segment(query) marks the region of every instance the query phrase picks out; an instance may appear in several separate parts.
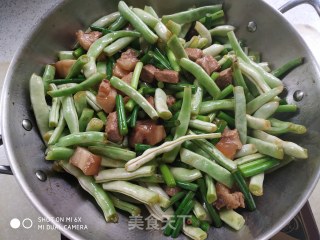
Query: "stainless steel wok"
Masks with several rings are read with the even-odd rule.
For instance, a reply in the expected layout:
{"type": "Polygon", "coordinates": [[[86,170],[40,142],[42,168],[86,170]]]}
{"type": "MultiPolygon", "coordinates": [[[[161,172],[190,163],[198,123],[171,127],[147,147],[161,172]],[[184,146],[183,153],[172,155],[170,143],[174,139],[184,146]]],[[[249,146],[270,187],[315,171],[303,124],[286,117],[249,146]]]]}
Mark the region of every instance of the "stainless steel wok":
{"type": "MultiPolygon", "coordinates": [[[[65,174],[54,173],[51,169],[52,163],[44,160],[44,152],[45,148],[39,136],[31,108],[29,98],[28,84],[30,76],[33,72],[40,73],[45,64],[54,62],[57,51],[70,48],[74,42],[74,32],[79,29],[84,29],[97,18],[110,12],[116,11],[117,1],[109,0],[86,1],[82,0],[69,0],[63,2],[47,13],[36,26],[14,58],[9,69],[5,82],[2,95],[2,134],[7,156],[14,174],[26,194],[40,212],[46,217],[82,217],[82,223],[88,225],[88,230],[72,230],[63,228],[64,222],[52,222],[67,236],[72,239],[163,239],[162,231],[154,231],[128,230],[128,216],[121,215],[118,224],[106,223],[100,210],[91,196],[81,189],[74,178],[65,174]],[[49,178],[45,181],[39,181],[35,173],[39,170],[43,171],[49,178]],[[30,131],[25,124],[23,129],[22,121],[29,119],[34,127],[30,131]]],[[[309,160],[297,161],[267,176],[265,183],[265,193],[263,197],[256,198],[257,210],[253,212],[242,212],[246,220],[246,225],[241,231],[235,232],[226,227],[210,230],[209,239],[267,239],[275,234],[296,215],[308,198],[318,180],[320,165],[319,131],[320,121],[320,106],[318,99],[320,92],[320,73],[312,54],[307,48],[301,38],[288,22],[276,11],[262,1],[254,0],[243,0],[239,1],[225,0],[225,8],[229,23],[237,27],[237,36],[247,41],[248,46],[263,53],[263,59],[270,62],[275,66],[279,66],[292,58],[299,56],[305,56],[306,63],[288,75],[284,80],[287,90],[287,100],[298,105],[300,109],[299,114],[292,118],[292,121],[306,125],[308,129],[308,133],[302,136],[287,136],[309,150],[309,160]],[[301,101],[295,102],[292,95],[298,90],[304,91],[304,96],[301,101]],[[248,32],[247,26],[250,21],[254,21],[257,25],[256,32],[248,32]]],[[[160,15],[187,9],[194,5],[199,6],[216,3],[218,1],[200,0],[161,0],[137,1],[131,0],[127,3],[140,7],[147,4],[153,6],[160,15]]],[[[294,1],[294,4],[301,3],[305,1],[294,1]]]]}

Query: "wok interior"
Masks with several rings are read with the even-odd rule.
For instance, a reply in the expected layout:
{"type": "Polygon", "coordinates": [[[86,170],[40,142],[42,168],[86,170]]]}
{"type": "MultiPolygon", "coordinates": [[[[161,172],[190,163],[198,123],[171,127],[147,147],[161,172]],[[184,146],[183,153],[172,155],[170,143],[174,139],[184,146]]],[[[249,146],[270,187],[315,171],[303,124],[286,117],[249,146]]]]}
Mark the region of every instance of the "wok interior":
{"type": "MultiPolygon", "coordinates": [[[[69,238],[98,239],[163,239],[162,231],[154,231],[128,230],[128,215],[120,213],[120,219],[118,224],[106,223],[99,208],[91,197],[81,189],[74,178],[65,174],[56,173],[51,170],[51,163],[44,160],[44,147],[35,128],[29,132],[24,131],[20,124],[22,120],[28,118],[35,124],[30,105],[28,89],[29,78],[33,72],[41,74],[45,64],[55,62],[57,51],[70,49],[75,41],[74,32],[79,29],[86,29],[93,21],[102,16],[117,10],[117,1],[99,1],[72,0],[64,2],[49,14],[41,21],[16,57],[9,72],[5,94],[3,130],[6,146],[14,172],[25,191],[41,212],[47,216],[64,217],[82,217],[82,223],[88,225],[88,230],[81,231],[62,230],[69,238]],[[39,182],[33,173],[39,169],[44,171],[50,176],[46,182],[39,182]]],[[[300,109],[299,114],[293,117],[292,121],[306,125],[308,129],[308,133],[302,136],[287,136],[309,150],[309,159],[296,162],[267,176],[265,181],[264,196],[256,199],[257,210],[253,212],[242,212],[246,220],[246,225],[241,231],[237,232],[231,230],[226,226],[220,229],[210,229],[209,238],[224,239],[251,239],[266,238],[280,230],[300,209],[311,192],[319,175],[319,148],[316,144],[320,138],[318,130],[320,109],[316,99],[319,93],[318,70],[312,57],[302,41],[283,18],[263,2],[254,0],[231,1],[227,0],[224,8],[228,17],[228,23],[237,26],[237,36],[247,41],[248,46],[255,50],[262,52],[264,60],[270,62],[276,67],[295,57],[302,56],[306,57],[306,63],[288,75],[284,81],[288,90],[287,101],[293,102],[292,96],[295,90],[301,90],[305,92],[304,100],[296,103],[300,109]],[[258,30],[254,33],[249,33],[246,29],[247,23],[253,20],[257,22],[258,30]]],[[[186,9],[194,5],[199,6],[218,3],[214,1],[177,0],[147,1],[127,1],[128,4],[139,7],[151,4],[160,15],[186,9]]]]}

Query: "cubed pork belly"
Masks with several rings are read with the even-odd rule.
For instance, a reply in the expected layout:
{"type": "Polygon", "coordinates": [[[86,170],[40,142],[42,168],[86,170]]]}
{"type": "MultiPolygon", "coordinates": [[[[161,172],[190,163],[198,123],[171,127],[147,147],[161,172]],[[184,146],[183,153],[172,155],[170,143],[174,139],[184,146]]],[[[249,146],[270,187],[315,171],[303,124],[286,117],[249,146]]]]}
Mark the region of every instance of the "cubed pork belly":
{"type": "Polygon", "coordinates": [[[68,59],[64,59],[66,60],[61,60],[56,62],[54,66],[55,66],[56,71],[56,75],[59,77],[64,78],[68,75],[69,71],[74,63],[76,62],[76,60],[68,59]]]}
{"type": "Polygon", "coordinates": [[[186,48],[185,50],[187,54],[189,59],[193,61],[197,61],[196,60],[201,58],[203,57],[203,53],[201,49],[195,48],[186,48]]]}
{"type": "Polygon", "coordinates": [[[115,76],[119,78],[122,78],[130,73],[130,71],[125,70],[122,68],[120,66],[117,62],[115,65],[114,63],[113,72],[113,76],[115,76]]]}
{"type": "Polygon", "coordinates": [[[163,125],[158,125],[154,122],[151,120],[144,120],[140,121],[137,121],[135,128],[133,129],[129,139],[129,143],[131,147],[133,147],[138,143],[148,144],[153,146],[159,143],[166,137],[166,133],[163,125]]]}
{"type": "Polygon", "coordinates": [[[123,138],[124,137],[120,134],[118,126],[117,112],[113,112],[108,115],[106,123],[105,131],[107,134],[107,136],[108,140],[109,140],[116,143],[122,142],[123,138]]]}
{"type": "Polygon", "coordinates": [[[215,206],[218,210],[224,207],[225,207],[228,209],[236,209],[240,207],[243,208],[245,208],[244,197],[242,193],[240,192],[233,192],[232,194],[231,190],[222,184],[220,183],[216,183],[216,187],[217,197],[218,198],[214,204],[215,204],[215,206]]]}
{"type": "Polygon", "coordinates": [[[154,81],[155,77],[155,72],[160,70],[158,69],[154,66],[150,64],[147,65],[143,66],[140,77],[141,80],[148,83],[152,83],[154,81]]]}
{"type": "Polygon", "coordinates": [[[103,80],[100,85],[99,88],[98,93],[96,97],[97,102],[102,108],[106,113],[111,113],[115,107],[117,91],[113,88],[108,80],[103,80]]]}
{"type": "Polygon", "coordinates": [[[117,61],[118,66],[124,70],[129,71],[129,72],[134,70],[135,66],[139,60],[138,60],[137,56],[138,56],[137,52],[134,50],[129,48],[127,51],[122,53],[120,58],[117,61]]]}
{"type": "Polygon", "coordinates": [[[82,172],[86,175],[94,175],[98,174],[100,167],[102,158],[100,156],[93,154],[85,148],[81,147],[77,147],[73,155],[70,157],[69,162],[73,165],[77,167],[82,170],[82,172]]]}
{"type": "Polygon", "coordinates": [[[196,60],[196,63],[202,67],[208,75],[210,75],[215,71],[216,71],[220,69],[220,66],[217,60],[211,56],[209,55],[207,55],[203,57],[196,60]]]}
{"type": "Polygon", "coordinates": [[[156,80],[163,82],[170,83],[178,83],[179,81],[179,76],[178,72],[177,72],[173,70],[163,69],[165,70],[157,71],[155,72],[155,76],[156,80]]]}
{"type": "Polygon", "coordinates": [[[242,146],[237,129],[231,130],[226,128],[223,132],[220,141],[215,145],[217,149],[223,153],[226,157],[230,159],[234,159],[234,157],[237,151],[241,149],[242,146]]]}
{"type": "Polygon", "coordinates": [[[228,68],[224,70],[219,73],[219,77],[217,78],[215,82],[216,82],[217,86],[222,90],[231,84],[232,84],[233,79],[232,74],[232,69],[230,68],[228,68]]]}
{"type": "Polygon", "coordinates": [[[82,48],[86,50],[88,50],[92,44],[93,43],[102,36],[102,33],[98,31],[92,31],[88,33],[85,33],[81,30],[80,30],[76,32],[76,36],[77,40],[82,48]]]}
{"type": "Polygon", "coordinates": [[[176,102],[175,96],[174,98],[172,95],[167,95],[167,99],[166,102],[169,108],[170,107],[176,102]]]}

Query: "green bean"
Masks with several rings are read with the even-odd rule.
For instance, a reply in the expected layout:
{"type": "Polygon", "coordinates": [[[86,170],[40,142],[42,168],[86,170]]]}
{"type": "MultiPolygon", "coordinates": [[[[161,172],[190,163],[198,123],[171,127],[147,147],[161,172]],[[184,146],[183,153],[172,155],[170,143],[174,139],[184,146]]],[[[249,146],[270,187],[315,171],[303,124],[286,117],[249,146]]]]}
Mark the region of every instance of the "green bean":
{"type": "Polygon", "coordinates": [[[165,88],[169,90],[171,90],[175,92],[185,91],[184,90],[185,87],[190,87],[192,91],[192,93],[196,93],[197,89],[197,86],[196,85],[192,85],[188,83],[179,83],[173,84],[167,83],[169,84],[165,84],[165,88]]]}
{"type": "Polygon", "coordinates": [[[153,15],[141,9],[137,8],[133,8],[132,10],[144,23],[152,28],[154,28],[156,26],[159,21],[160,20],[156,17],[152,16],[153,15]]]}
{"type": "MultiPolygon", "coordinates": [[[[206,158],[211,159],[211,156],[201,149],[202,148],[196,147],[198,146],[194,144],[190,141],[187,141],[183,143],[182,146],[187,149],[200,155],[206,158]]],[[[186,164],[186,167],[190,166],[186,164]]],[[[219,139],[218,137],[217,139],[219,139]]]]}
{"type": "Polygon", "coordinates": [[[218,118],[223,120],[227,122],[230,126],[235,126],[235,119],[226,113],[221,111],[220,111],[218,115],[218,118]]]}
{"type": "Polygon", "coordinates": [[[84,91],[80,91],[76,93],[73,97],[75,106],[78,116],[81,116],[82,112],[87,106],[86,92],[84,91]]]}
{"type": "MultiPolygon", "coordinates": [[[[52,98],[52,104],[49,115],[49,127],[56,127],[57,125],[58,124],[60,111],[61,103],[59,98],[52,98]]],[[[54,84],[50,84],[49,88],[52,89],[57,89],[57,88],[54,84]]]]}
{"type": "Polygon", "coordinates": [[[212,38],[210,32],[208,30],[201,22],[197,21],[196,22],[194,29],[198,32],[201,37],[207,39],[207,42],[206,47],[210,46],[212,43],[212,38]]]}
{"type": "Polygon", "coordinates": [[[62,109],[65,120],[69,129],[71,133],[75,133],[79,132],[79,122],[77,113],[74,102],[73,98],[70,96],[63,96],[65,97],[61,97],[62,109]]]}
{"type": "Polygon", "coordinates": [[[141,209],[135,205],[131,203],[123,201],[111,194],[109,194],[110,197],[115,207],[119,209],[127,212],[133,216],[139,216],[141,213],[141,209]]]}
{"type": "Polygon", "coordinates": [[[175,21],[170,20],[165,24],[166,26],[172,34],[174,34],[178,36],[181,33],[182,25],[174,22],[175,21]]]}
{"type": "Polygon", "coordinates": [[[235,52],[235,54],[252,67],[256,73],[258,73],[268,85],[272,88],[279,87],[277,86],[282,86],[282,82],[277,78],[271,74],[263,70],[263,68],[256,63],[255,63],[244,53],[239,44],[233,31],[229,32],[228,33],[228,38],[232,47],[235,52]]]}
{"type": "MultiPolygon", "coordinates": [[[[253,194],[255,196],[262,196],[263,194],[263,189],[264,173],[259,173],[261,174],[256,175],[252,177],[251,177],[249,185],[249,189],[252,195],[253,194]]],[[[278,164],[277,166],[279,166],[278,164]]]]}
{"type": "Polygon", "coordinates": [[[164,182],[163,178],[161,174],[154,174],[153,176],[147,177],[138,178],[136,179],[138,182],[153,183],[164,183],[164,182]]]}
{"type": "Polygon", "coordinates": [[[191,108],[191,112],[192,116],[195,116],[199,114],[201,106],[203,95],[204,91],[202,87],[196,79],[194,83],[197,86],[196,91],[192,97],[191,108]]]}
{"type": "Polygon", "coordinates": [[[46,102],[45,98],[44,89],[44,83],[41,77],[36,75],[37,74],[32,74],[32,75],[29,82],[30,96],[32,106],[35,117],[37,124],[39,130],[42,138],[44,137],[45,133],[49,131],[49,109],[46,102]]]}
{"type": "Polygon", "coordinates": [[[128,172],[123,168],[106,169],[102,170],[96,175],[94,177],[97,183],[101,183],[106,182],[118,180],[131,180],[136,178],[143,177],[152,176],[155,172],[156,169],[155,166],[145,166],[133,172],[128,172]]]}
{"type": "Polygon", "coordinates": [[[189,123],[189,127],[192,128],[202,131],[212,133],[210,132],[215,132],[217,128],[217,126],[216,125],[212,123],[199,120],[195,119],[197,120],[190,120],[189,123]]]}
{"type": "Polygon", "coordinates": [[[108,57],[112,56],[123,49],[123,48],[127,47],[130,43],[136,39],[136,37],[125,37],[118,39],[114,42],[108,46],[104,48],[104,52],[108,57]]]}
{"type": "Polygon", "coordinates": [[[284,155],[284,153],[283,149],[280,145],[267,142],[261,140],[256,138],[248,137],[248,143],[252,143],[253,144],[257,147],[258,151],[259,152],[266,155],[271,156],[278,159],[283,159],[284,155]]]}
{"type": "MultiPolygon", "coordinates": [[[[229,171],[232,171],[236,169],[236,164],[231,160],[225,157],[217,148],[207,141],[203,139],[195,139],[191,141],[194,143],[208,154],[220,165],[225,168],[229,171]]],[[[189,154],[190,150],[189,152],[185,152],[189,154]]],[[[190,133],[192,133],[191,130],[190,133]]]]}
{"type": "MultiPolygon", "coordinates": [[[[242,145],[241,149],[236,153],[235,158],[239,158],[253,154],[257,152],[258,151],[255,145],[253,144],[245,144],[243,145],[242,145]]],[[[255,132],[254,130],[253,132],[255,132]]]]}
{"type": "Polygon", "coordinates": [[[220,36],[224,37],[227,36],[228,31],[229,32],[231,32],[235,30],[235,27],[230,25],[221,25],[223,26],[218,26],[210,30],[209,31],[212,37],[213,36],[220,36]]]}
{"type": "Polygon", "coordinates": [[[58,59],[61,60],[74,59],[73,51],[59,51],[58,54],[58,59]]]}
{"type": "Polygon", "coordinates": [[[279,106],[279,102],[277,101],[271,101],[261,106],[253,115],[253,117],[261,118],[263,119],[267,119],[273,115],[277,110],[279,106]]]}
{"type": "Polygon", "coordinates": [[[46,155],[45,159],[48,160],[69,160],[69,158],[73,155],[74,151],[73,149],[62,147],[51,146],[46,153],[46,155]]]}
{"type": "Polygon", "coordinates": [[[118,94],[116,97],[116,105],[118,128],[121,135],[124,136],[128,134],[128,128],[126,120],[126,115],[122,96],[118,94]]]}
{"type": "Polygon", "coordinates": [[[132,88],[137,89],[139,81],[139,80],[143,66],[143,63],[142,62],[138,62],[135,67],[132,77],[131,82],[131,87],[134,87],[132,88]]]}
{"type": "Polygon", "coordinates": [[[232,65],[233,79],[236,86],[240,86],[243,87],[245,96],[246,97],[246,101],[248,102],[254,99],[254,98],[251,94],[249,90],[245,81],[244,80],[243,76],[239,67],[239,64],[236,60],[232,65]]]}
{"type": "Polygon", "coordinates": [[[266,156],[263,154],[259,153],[256,153],[252,154],[238,158],[234,160],[234,164],[235,163],[238,165],[244,164],[255,160],[258,159],[263,158],[266,156]]]}
{"type": "Polygon", "coordinates": [[[288,73],[298,66],[304,63],[304,59],[303,57],[299,57],[291,60],[282,66],[272,72],[273,75],[278,78],[282,78],[288,73]]]}
{"type": "Polygon", "coordinates": [[[287,122],[283,121],[273,118],[272,118],[268,120],[272,121],[271,122],[272,127],[280,127],[287,128],[287,131],[293,133],[298,134],[302,134],[306,133],[307,130],[305,126],[299,124],[295,124],[291,122],[287,122]]]}
{"type": "Polygon", "coordinates": [[[172,141],[165,142],[159,146],[146,150],[142,155],[133,159],[126,164],[126,170],[129,171],[133,171],[137,169],[141,166],[155,158],[157,156],[164,153],[169,152],[173,149],[180,145],[185,141],[191,140],[193,139],[212,138],[219,137],[222,135],[220,134],[213,133],[211,134],[191,135],[183,136],[176,139],[172,141]]]}
{"type": "Polygon", "coordinates": [[[104,123],[102,124],[106,124],[107,118],[106,113],[105,115],[104,111],[100,111],[96,113],[98,114],[97,115],[99,119],[104,123]]]}
{"type": "Polygon", "coordinates": [[[88,104],[89,104],[91,108],[95,110],[97,112],[102,110],[102,108],[98,103],[96,100],[96,94],[93,93],[89,91],[86,91],[86,100],[88,104]]]}
{"type": "Polygon", "coordinates": [[[172,118],[172,114],[169,110],[166,102],[167,100],[167,96],[165,92],[160,88],[157,88],[155,93],[154,100],[155,104],[155,108],[158,113],[159,117],[165,120],[170,120],[168,119],[172,118]]]}
{"type": "Polygon", "coordinates": [[[247,127],[246,108],[246,101],[243,87],[239,86],[237,86],[234,88],[235,108],[235,126],[238,131],[242,144],[245,144],[247,139],[247,127]]]}
{"type": "Polygon", "coordinates": [[[205,88],[212,97],[216,99],[221,93],[220,89],[204,70],[197,64],[185,58],[182,58],[180,61],[180,66],[184,67],[183,68],[191,73],[197,78],[200,84],[201,85],[205,88]]]}
{"type": "Polygon", "coordinates": [[[282,105],[278,106],[278,109],[277,107],[276,112],[296,112],[298,109],[297,105],[292,104],[288,104],[286,105],[282,105]]]}
{"type": "Polygon", "coordinates": [[[184,49],[184,48],[176,35],[172,35],[167,44],[169,48],[174,54],[174,55],[178,62],[183,58],[188,58],[188,57],[184,49]]]}
{"type": "Polygon", "coordinates": [[[112,158],[107,158],[103,157],[101,161],[101,166],[111,168],[123,168],[125,164],[125,161],[110,159],[112,158]]]}
{"type": "Polygon", "coordinates": [[[91,26],[102,27],[108,27],[110,25],[120,17],[120,13],[119,12],[116,12],[109,14],[98,19],[98,20],[91,24],[91,26]]]}
{"type": "Polygon", "coordinates": [[[113,76],[110,80],[112,86],[119,90],[123,92],[136,102],[149,116],[150,118],[155,120],[156,119],[158,118],[158,114],[154,108],[152,106],[140,93],[130,86],[118,78],[113,76]]]}
{"type": "MultiPolygon", "coordinates": [[[[175,180],[185,182],[192,182],[199,178],[203,177],[202,176],[201,172],[197,169],[189,169],[181,167],[172,167],[170,168],[172,175],[173,175],[175,180]]],[[[187,167],[189,167],[188,165],[187,167]]]]}
{"type": "Polygon", "coordinates": [[[263,130],[269,130],[271,128],[271,124],[269,120],[267,120],[250,116],[251,115],[246,114],[246,118],[248,127],[252,129],[263,130]]]}
{"type": "Polygon", "coordinates": [[[95,74],[96,73],[97,73],[96,59],[93,57],[89,57],[89,59],[88,63],[86,63],[83,67],[83,73],[86,78],[88,78],[95,74]]]}
{"type": "Polygon", "coordinates": [[[46,65],[42,78],[44,87],[44,92],[46,95],[50,82],[54,79],[55,73],[55,67],[51,65],[47,64],[49,65],[46,65]]]}
{"type": "Polygon", "coordinates": [[[247,177],[251,177],[264,172],[276,166],[280,163],[279,161],[273,158],[263,158],[265,159],[260,159],[253,161],[249,163],[243,164],[238,166],[238,168],[243,176],[247,178],[247,177]]]}
{"type": "Polygon", "coordinates": [[[176,185],[175,179],[172,174],[170,169],[169,168],[166,164],[160,164],[159,168],[165,182],[168,187],[175,187],[176,185]]]}
{"type": "Polygon", "coordinates": [[[132,183],[124,181],[113,181],[111,182],[103,183],[102,186],[104,190],[115,192],[118,192],[131,197],[139,201],[148,205],[151,205],[159,202],[159,195],[156,193],[148,189],[132,183]]]}
{"type": "Polygon", "coordinates": [[[209,116],[202,115],[198,115],[197,114],[196,119],[199,120],[206,122],[211,123],[210,118],[209,116]]]}
{"type": "Polygon", "coordinates": [[[169,108],[170,111],[175,112],[179,111],[181,109],[182,105],[182,100],[179,100],[177,101],[170,107],[169,108]]]}
{"type": "Polygon", "coordinates": [[[79,75],[84,65],[88,63],[89,61],[89,57],[86,55],[81,55],[77,60],[72,66],[69,71],[66,77],[66,79],[69,79],[75,77],[79,75]]]}
{"type": "Polygon", "coordinates": [[[105,157],[114,159],[127,161],[135,158],[136,157],[136,153],[132,151],[116,147],[108,146],[91,146],[87,149],[95,154],[104,156],[105,157]]]}
{"type": "Polygon", "coordinates": [[[242,215],[238,214],[238,213],[231,209],[226,209],[221,211],[220,212],[220,216],[222,221],[223,221],[228,225],[234,229],[238,231],[244,226],[245,222],[245,220],[242,215]]]}
{"type": "Polygon", "coordinates": [[[63,79],[54,79],[47,81],[51,84],[52,83],[58,85],[72,83],[80,83],[84,81],[86,79],[84,78],[80,77],[82,78],[63,79]]]}
{"type": "Polygon", "coordinates": [[[106,137],[104,133],[98,132],[83,132],[79,133],[73,133],[66,136],[60,138],[59,140],[55,145],[55,146],[62,147],[66,147],[80,144],[89,145],[92,143],[106,143],[106,137]]]}
{"type": "Polygon", "coordinates": [[[178,236],[180,233],[184,224],[184,217],[181,217],[182,216],[186,216],[190,213],[193,208],[195,204],[194,200],[190,200],[185,206],[181,213],[181,215],[180,218],[178,215],[178,218],[175,224],[175,227],[171,235],[174,238],[178,237],[178,236]]]}
{"type": "Polygon", "coordinates": [[[89,122],[86,128],[86,132],[92,131],[96,131],[98,132],[102,130],[104,125],[103,121],[97,118],[92,118],[89,122]]]}
{"type": "Polygon", "coordinates": [[[85,54],[87,52],[81,47],[78,48],[73,51],[73,56],[77,59],[81,56],[85,54]]]}
{"type": "Polygon", "coordinates": [[[120,13],[126,20],[130,22],[133,27],[139,32],[140,32],[142,36],[146,39],[146,41],[152,44],[154,44],[158,39],[157,35],[155,35],[139,17],[130,9],[124,1],[120,1],[118,5],[118,8],[120,13]]]}
{"type": "Polygon", "coordinates": [[[268,102],[270,101],[283,91],[283,86],[279,86],[279,87],[274,88],[267,92],[262,94],[249,102],[248,104],[247,102],[247,113],[250,114],[254,113],[257,110],[263,105],[268,102]]]}
{"type": "Polygon", "coordinates": [[[224,99],[230,95],[232,92],[233,94],[234,88],[234,86],[232,85],[228,85],[227,87],[222,90],[220,96],[219,94],[218,100],[220,100],[224,99]]]}
{"type": "Polygon", "coordinates": [[[284,141],[279,138],[259,130],[256,130],[252,132],[253,137],[255,137],[261,140],[271,143],[276,144],[280,144],[282,147],[284,151],[284,153],[290,156],[292,156],[296,158],[300,158],[304,159],[308,157],[307,149],[305,149],[296,144],[292,142],[284,141]]]}
{"type": "Polygon", "coordinates": [[[110,25],[108,29],[112,31],[116,31],[121,29],[126,26],[128,22],[121,16],[118,16],[120,17],[116,19],[118,20],[116,20],[110,25]]]}
{"type": "Polygon", "coordinates": [[[192,151],[182,148],[180,152],[180,155],[181,161],[201,171],[206,173],[216,180],[220,182],[229,187],[232,187],[233,181],[230,172],[225,169],[212,161],[198,154],[192,152],[192,151]]]}
{"type": "Polygon", "coordinates": [[[179,24],[181,24],[190,23],[198,20],[204,17],[208,14],[210,13],[211,14],[220,10],[221,10],[222,6],[223,5],[210,5],[212,6],[207,6],[196,8],[190,10],[177,13],[169,15],[165,15],[162,17],[162,21],[165,23],[171,20],[179,24]]]}
{"type": "Polygon", "coordinates": [[[178,62],[176,57],[172,50],[168,47],[166,47],[166,52],[169,62],[175,72],[176,70],[178,73],[181,69],[178,62]]]}
{"type": "Polygon", "coordinates": [[[99,83],[105,78],[105,74],[97,73],[94,74],[84,81],[72,87],[67,88],[63,88],[56,90],[47,92],[52,97],[60,97],[70,95],[75,93],[79,91],[85,90],[99,83]]]}
{"type": "Polygon", "coordinates": [[[232,174],[237,185],[243,194],[245,199],[246,205],[250,211],[254,211],[256,208],[256,206],[253,198],[248,188],[247,184],[239,170],[235,170],[237,171],[232,172],[232,174]]]}
{"type": "Polygon", "coordinates": [[[118,220],[118,216],[114,208],[114,206],[112,202],[107,193],[102,189],[100,185],[95,183],[94,179],[90,176],[85,176],[80,169],[76,168],[66,161],[59,161],[59,165],[61,166],[68,172],[77,178],[82,188],[92,195],[95,199],[98,204],[101,208],[104,214],[105,218],[107,222],[117,222],[118,220]]]}
{"type": "MultiPolygon", "coordinates": [[[[180,125],[177,127],[175,132],[174,139],[177,139],[185,135],[188,129],[191,113],[191,98],[192,96],[190,87],[186,87],[184,90],[184,96],[180,113],[178,119],[180,121],[180,125]]],[[[162,158],[165,162],[173,162],[178,154],[180,149],[180,145],[171,151],[164,154],[162,158]]]]}
{"type": "Polygon", "coordinates": [[[198,227],[196,227],[184,225],[182,230],[185,235],[187,236],[191,239],[196,239],[198,240],[207,239],[207,233],[200,228],[198,227]]]}
{"type": "Polygon", "coordinates": [[[89,122],[92,118],[94,114],[94,111],[93,110],[88,108],[84,108],[79,119],[79,130],[80,132],[84,132],[89,122]]]}
{"type": "Polygon", "coordinates": [[[205,181],[202,179],[198,179],[197,182],[199,186],[200,191],[202,200],[203,200],[211,218],[212,218],[214,226],[217,227],[217,228],[222,226],[222,223],[220,218],[218,214],[213,207],[212,204],[209,203],[206,198],[206,190],[205,181]]]}
{"type": "Polygon", "coordinates": [[[62,109],[60,115],[60,116],[58,124],[54,130],[54,131],[50,138],[48,142],[48,145],[51,145],[56,143],[59,139],[60,138],[63,131],[65,127],[66,123],[66,122],[62,113],[62,109]]]}
{"type": "Polygon", "coordinates": [[[212,44],[212,45],[204,49],[203,50],[204,55],[211,55],[209,56],[215,57],[219,55],[224,49],[224,46],[219,44],[212,44]]]}
{"type": "Polygon", "coordinates": [[[92,57],[95,59],[103,52],[103,49],[116,40],[120,38],[127,37],[139,37],[141,33],[134,31],[121,30],[119,31],[109,33],[95,41],[90,47],[87,53],[87,56],[92,57]]]}

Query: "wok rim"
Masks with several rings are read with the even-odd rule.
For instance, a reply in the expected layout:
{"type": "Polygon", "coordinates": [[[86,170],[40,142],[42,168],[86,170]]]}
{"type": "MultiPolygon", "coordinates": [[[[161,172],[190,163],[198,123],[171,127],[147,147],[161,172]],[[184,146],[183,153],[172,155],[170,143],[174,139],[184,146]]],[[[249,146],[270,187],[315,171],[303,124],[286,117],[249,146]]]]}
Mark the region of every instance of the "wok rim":
{"type": "MultiPolygon", "coordinates": [[[[15,65],[19,62],[19,58],[23,53],[23,52],[30,44],[33,36],[42,25],[42,21],[51,15],[68,2],[69,1],[63,1],[57,3],[49,10],[42,15],[27,34],[21,46],[17,50],[13,56],[5,77],[1,97],[1,130],[4,148],[6,156],[9,162],[14,175],[23,191],[39,213],[48,219],[57,229],[60,233],[71,239],[84,239],[80,234],[71,230],[64,228],[62,223],[55,221],[52,215],[36,196],[29,186],[28,181],[24,181],[24,179],[27,175],[22,172],[19,166],[19,160],[14,157],[14,149],[9,140],[11,138],[9,134],[10,122],[8,118],[4,117],[9,110],[9,98],[5,97],[9,94],[9,89],[12,78],[13,80],[15,65]]],[[[320,175],[320,166],[314,179],[311,180],[310,185],[306,188],[304,196],[299,202],[292,206],[290,211],[289,211],[279,219],[275,227],[264,232],[260,237],[262,239],[269,239],[277,233],[293,219],[306,203],[318,182],[320,175]]],[[[288,26],[288,30],[294,32],[297,39],[305,48],[307,55],[315,62],[314,67],[319,70],[319,66],[313,54],[304,40],[290,22],[284,17],[282,13],[264,1],[260,0],[260,2],[264,8],[268,8],[274,14],[281,18],[288,26]]]]}

